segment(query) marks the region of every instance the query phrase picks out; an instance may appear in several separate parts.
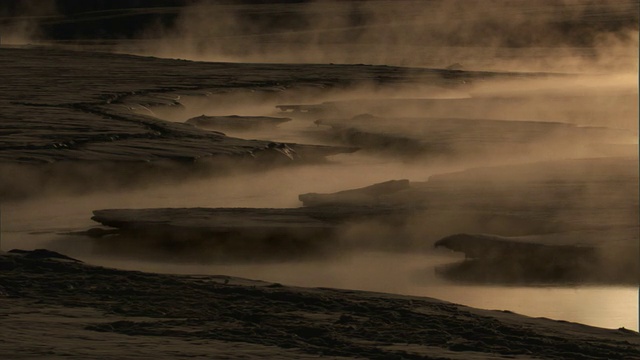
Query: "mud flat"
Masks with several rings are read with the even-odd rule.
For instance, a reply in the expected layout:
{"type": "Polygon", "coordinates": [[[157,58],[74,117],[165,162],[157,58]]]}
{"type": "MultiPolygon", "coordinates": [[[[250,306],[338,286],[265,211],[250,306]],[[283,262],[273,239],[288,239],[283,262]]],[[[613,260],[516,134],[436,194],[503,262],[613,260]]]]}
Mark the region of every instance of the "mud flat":
{"type": "MultiPolygon", "coordinates": [[[[328,156],[356,151],[358,147],[396,151],[404,155],[454,153],[461,145],[463,155],[491,148],[491,141],[506,142],[517,150],[530,151],[530,144],[544,146],[558,137],[580,149],[588,147],[593,154],[616,155],[628,152],[625,132],[633,129],[582,128],[567,124],[524,121],[452,120],[438,122],[393,116],[389,113],[429,109],[429,116],[441,114],[451,117],[460,108],[480,114],[496,107],[507,114],[527,108],[531,100],[541,109],[549,97],[534,100],[524,97],[518,101],[487,96],[470,99],[425,99],[413,101],[386,99],[371,101],[328,102],[327,107],[338,110],[335,117],[318,122],[331,127],[339,141],[324,145],[315,145],[315,138],[303,138],[313,145],[234,138],[215,131],[206,131],[186,124],[161,120],[157,113],[164,110],[181,111],[185,98],[213,98],[224,101],[219,95],[257,93],[274,99],[293,98],[304,92],[308,98],[322,97],[331,91],[345,91],[363,86],[373,89],[428,86],[440,89],[467,89],[470,83],[507,80],[564,79],[571,76],[539,73],[490,72],[361,65],[210,63],[39,47],[2,47],[0,51],[0,63],[4,80],[0,87],[0,168],[0,193],[3,199],[17,199],[49,192],[78,190],[82,192],[140,186],[161,181],[178,181],[190,176],[219,175],[240,168],[250,169],[284,164],[322,161],[328,156]],[[354,110],[377,114],[371,117],[341,118],[354,110]],[[551,137],[539,142],[532,141],[535,135],[551,137]],[[395,125],[384,124],[387,119],[395,125]],[[463,128],[469,128],[455,136],[463,128]]],[[[616,121],[626,123],[634,109],[627,97],[593,95],[600,112],[615,114],[616,121]]],[[[215,118],[227,125],[273,122],[273,116],[262,115],[249,118],[215,118]]],[[[590,113],[568,101],[562,121],[569,115],[590,113]]],[[[316,116],[315,104],[309,116],[316,116]]],[[[599,120],[605,117],[591,114],[599,120]]]]}
{"type": "MultiPolygon", "coordinates": [[[[59,190],[76,179],[77,188],[96,182],[95,187],[122,186],[136,181],[136,175],[149,171],[154,178],[169,173],[177,173],[182,176],[208,168],[208,173],[225,172],[218,167],[230,162],[237,167],[247,160],[259,159],[252,164],[295,161],[301,162],[314,161],[336,153],[351,152],[355,149],[326,146],[272,143],[268,140],[247,140],[229,137],[224,134],[201,130],[189,125],[164,121],[157,118],[152,109],[181,107],[180,96],[204,96],[208,93],[234,90],[278,92],[305,82],[307,77],[318,80],[317,73],[333,72],[336,76],[320,79],[316,85],[328,87],[355,83],[369,79],[385,68],[280,65],[212,64],[122,55],[60,50],[52,48],[28,48],[2,47],[0,53],[4,81],[0,87],[0,103],[2,127],[0,131],[0,165],[3,169],[0,181],[3,198],[21,197],[49,188],[59,190]],[[15,177],[28,178],[30,183],[16,183],[15,177]],[[178,169],[172,172],[167,170],[175,164],[178,169]],[[180,167],[186,163],[203,165],[180,167]],[[114,181],[99,181],[103,176],[114,181]],[[284,147],[290,148],[291,152],[280,151],[284,147]]],[[[424,72],[423,77],[438,78],[438,73],[424,72]]],[[[391,81],[403,81],[404,75],[396,75],[391,81]]],[[[142,177],[143,184],[150,177],[142,177]]]]}
{"type": "Polygon", "coordinates": [[[190,118],[185,122],[200,128],[211,130],[223,131],[227,130],[245,131],[249,130],[274,128],[278,125],[292,120],[289,118],[258,116],[241,116],[237,115],[221,116],[207,116],[203,115],[198,117],[190,118]]]}
{"type": "MultiPolygon", "coordinates": [[[[556,74],[525,74],[521,76],[505,74],[494,74],[498,80],[517,88],[518,84],[526,84],[528,81],[555,84],[561,89],[550,88],[545,91],[534,89],[522,89],[523,94],[515,95],[510,91],[491,90],[490,76],[482,77],[473,72],[460,71],[458,76],[469,82],[449,88],[458,91],[447,94],[443,92],[447,97],[436,98],[402,97],[405,93],[384,98],[337,100],[313,104],[297,105],[293,104],[278,106],[282,113],[301,113],[326,118],[351,118],[366,112],[382,117],[415,117],[448,118],[469,118],[484,119],[530,121],[540,121],[628,129],[634,134],[638,135],[638,124],[634,122],[638,109],[635,93],[615,88],[609,90],[593,89],[584,85],[585,79],[595,82],[607,82],[606,78],[599,76],[556,74]],[[561,90],[565,83],[569,84],[567,90],[561,90]],[[487,84],[486,91],[483,91],[483,84],[487,84]]],[[[411,95],[421,95],[420,91],[411,95]]]]}
{"type": "Polygon", "coordinates": [[[89,232],[102,252],[116,254],[124,252],[130,256],[143,257],[154,254],[161,259],[181,259],[185,261],[208,262],[213,261],[226,262],[243,260],[248,261],[300,258],[319,255],[332,245],[336,226],[298,209],[223,209],[192,208],[186,209],[166,208],[136,210],[118,209],[95,211],[92,219],[107,226],[118,228],[115,232],[107,230],[89,232]]]}
{"type": "Polygon", "coordinates": [[[579,127],[569,123],[497,120],[473,118],[412,118],[380,117],[369,115],[359,115],[348,119],[332,118],[315,120],[316,125],[327,128],[326,133],[320,133],[326,139],[342,145],[356,146],[366,151],[397,156],[407,159],[425,158],[433,160],[450,161],[458,159],[475,160],[500,156],[506,154],[513,158],[530,158],[532,153],[544,153],[554,148],[561,148],[566,156],[590,156],[615,155],[615,144],[628,141],[626,153],[633,154],[634,145],[630,143],[634,136],[633,132],[599,127],[579,127]]]}
{"type": "Polygon", "coordinates": [[[388,220],[396,209],[387,208],[323,206],[314,208],[293,208],[277,209],[255,208],[166,208],[144,209],[108,209],[94,211],[93,219],[108,228],[94,228],[74,235],[93,237],[91,242],[103,252],[122,256],[163,259],[173,261],[217,262],[248,261],[297,261],[308,258],[329,257],[344,249],[338,236],[341,226],[350,221],[377,218],[388,220]]]}
{"type": "Polygon", "coordinates": [[[125,271],[93,266],[41,251],[35,257],[29,252],[0,254],[0,297],[2,322],[0,351],[7,357],[54,357],[120,359],[147,357],[164,358],[186,355],[194,357],[219,356],[232,359],[261,357],[296,358],[324,357],[339,359],[362,358],[457,359],[528,358],[567,359],[640,359],[640,335],[625,329],[610,330],[561,321],[521,316],[510,312],[481,310],[434,299],[324,288],[300,288],[223,276],[184,276],[125,271]]]}
{"type": "MultiPolygon", "coordinates": [[[[149,179],[179,179],[190,175],[226,173],[229,167],[257,167],[291,162],[306,163],[320,160],[331,155],[356,151],[354,147],[274,143],[269,140],[247,140],[227,136],[222,133],[202,130],[186,124],[163,121],[154,113],[164,109],[182,109],[182,97],[206,97],[213,94],[240,93],[287,94],[314,89],[311,94],[334,89],[344,89],[361,85],[378,86],[427,83],[437,86],[456,86],[457,82],[450,79],[446,70],[359,65],[209,63],[82,51],[73,51],[47,47],[2,47],[0,51],[0,65],[4,81],[0,85],[0,168],[0,192],[4,199],[22,198],[48,191],[64,191],[79,189],[123,188],[132,185],[150,183],[149,179]],[[15,178],[30,179],[25,183],[15,178]]],[[[523,76],[507,73],[459,72],[458,77],[477,79],[523,76]]],[[[251,118],[250,123],[261,122],[271,117],[251,118]]]]}

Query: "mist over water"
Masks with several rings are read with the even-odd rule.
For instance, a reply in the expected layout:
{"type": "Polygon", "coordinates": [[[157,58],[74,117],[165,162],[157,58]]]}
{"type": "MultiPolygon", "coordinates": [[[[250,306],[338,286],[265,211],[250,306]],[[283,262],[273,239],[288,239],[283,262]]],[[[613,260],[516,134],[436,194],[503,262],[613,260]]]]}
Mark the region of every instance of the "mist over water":
{"type": "MultiPolygon", "coordinates": [[[[181,106],[136,107],[135,113],[180,123],[197,116],[257,116],[286,117],[292,119],[277,126],[259,129],[222,131],[232,137],[294,143],[361,147],[338,136],[327,136],[333,122],[350,124],[356,131],[395,136],[393,140],[432,141],[433,127],[425,127],[428,120],[500,121],[453,142],[451,152],[441,157],[422,154],[410,157],[393,146],[376,147],[381,141],[365,142],[359,152],[329,156],[325,162],[250,170],[208,168],[197,176],[175,176],[163,181],[150,177],[130,188],[82,189],[81,182],[68,184],[70,189],[53,189],[44,196],[3,205],[3,249],[46,247],[102,265],[161,272],[224,274],[304,286],[339,287],[437,297],[479,307],[522,311],[542,297],[558,299],[530,314],[583,321],[600,326],[638,328],[623,317],[637,318],[637,311],[620,312],[638,297],[628,286],[604,287],[529,287],[473,286],[453,284],[435,276],[434,267],[462,260],[463,255],[431,249],[432,243],[458,229],[475,228],[456,213],[445,215],[440,228],[425,226],[420,215],[400,226],[350,222],[340,233],[340,240],[356,248],[366,243],[361,252],[334,251],[329,258],[275,262],[202,263],[186,260],[149,257],[140,259],[122,254],[104,254],[94,243],[66,234],[95,227],[90,214],[97,209],[170,207],[295,208],[301,206],[298,195],[308,193],[332,193],[391,180],[406,179],[420,184],[433,176],[488,166],[530,164],[538,161],[614,157],[637,158],[638,130],[638,2],[569,0],[564,2],[542,1],[308,1],[284,4],[247,4],[198,1],[177,10],[170,24],[159,22],[140,31],[132,38],[92,46],[117,52],[186,60],[264,63],[265,81],[269,81],[269,63],[387,64],[390,78],[400,66],[450,69],[452,77],[434,84],[427,81],[385,84],[366,81],[341,87],[310,83],[288,88],[276,83],[268,89],[238,88],[198,89],[197,94],[175,92],[181,106]],[[593,319],[587,315],[599,307],[619,307],[611,322],[593,319]],[[276,106],[285,104],[320,106],[321,112],[281,112],[276,106]],[[496,75],[465,80],[462,71],[494,71],[496,75]],[[523,77],[498,76],[508,72],[545,72],[523,77]],[[370,245],[397,241],[406,246],[392,249],[370,245]],[[465,148],[473,140],[485,145],[481,152],[465,148]],[[519,136],[540,131],[540,138],[523,140],[519,136]],[[581,298],[596,299],[581,308],[581,298]],[[512,144],[520,142],[525,143],[514,152],[512,144]],[[504,136],[506,144],[491,142],[504,136]],[[523,123],[533,127],[519,130],[523,123]],[[608,22],[607,15],[620,21],[608,22]]],[[[12,45],[51,40],[42,32],[42,21],[60,15],[54,4],[38,8],[24,1],[19,22],[1,23],[2,43],[12,45]]],[[[614,187],[601,198],[591,196],[602,188],[584,189],[578,199],[595,199],[608,206],[616,199],[631,195],[614,187]]],[[[496,181],[506,195],[512,182],[532,174],[517,171],[496,181]]],[[[554,169],[543,169],[533,175],[548,181],[572,182],[554,174],[554,169]]],[[[554,200],[555,193],[534,195],[540,203],[554,200]]],[[[602,181],[614,181],[618,173],[613,173],[602,181]]],[[[96,178],[109,171],[96,169],[96,178]]],[[[472,128],[463,124],[451,131],[472,128]]],[[[507,199],[517,205],[523,198],[507,199]]],[[[444,138],[448,133],[441,130],[436,136],[444,138]]],[[[561,210],[555,220],[564,220],[561,210]]]]}
{"type": "Polygon", "coordinates": [[[197,2],[181,11],[171,26],[154,26],[140,35],[149,41],[149,47],[145,50],[160,56],[213,61],[336,63],[356,63],[435,67],[442,68],[459,63],[468,70],[581,72],[599,69],[610,71],[633,71],[637,69],[637,1],[597,1],[573,0],[560,3],[551,1],[492,1],[480,3],[464,1],[370,1],[363,2],[307,1],[293,4],[263,5],[218,4],[205,1],[197,2]],[[613,24],[607,21],[610,15],[622,20],[613,24]]]}
{"type": "Polygon", "coordinates": [[[210,1],[165,1],[157,4],[142,2],[140,7],[119,9],[113,4],[107,12],[93,11],[87,5],[72,11],[66,2],[20,0],[0,10],[0,30],[5,44],[42,43],[63,37],[65,45],[73,45],[72,37],[79,40],[76,44],[95,42],[119,51],[190,60],[272,63],[355,63],[444,68],[454,65],[469,70],[567,72],[637,72],[638,16],[638,2],[634,0],[617,1],[613,0],[516,1],[494,0],[479,3],[460,0],[451,1],[389,0],[363,1],[302,1],[277,3],[210,1]],[[122,22],[108,22],[120,16],[138,20],[145,26],[141,29],[122,22]],[[66,24],[75,22],[78,30],[69,29],[66,24]],[[97,31],[95,24],[102,26],[102,31],[97,31]]]}

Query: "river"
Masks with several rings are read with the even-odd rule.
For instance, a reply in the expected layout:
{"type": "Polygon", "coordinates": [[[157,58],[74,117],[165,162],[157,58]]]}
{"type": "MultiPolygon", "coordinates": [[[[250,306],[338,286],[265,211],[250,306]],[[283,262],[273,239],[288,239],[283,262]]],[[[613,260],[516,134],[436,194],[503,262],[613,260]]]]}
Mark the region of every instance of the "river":
{"type": "MultiPolygon", "coordinates": [[[[307,287],[329,287],[432,297],[483,309],[507,310],[530,316],[577,322],[605,328],[626,328],[638,331],[638,287],[610,286],[566,286],[560,285],[549,287],[464,285],[444,281],[433,273],[436,266],[462,260],[462,255],[449,252],[410,253],[370,251],[348,254],[330,259],[305,261],[220,264],[163,263],[127,258],[115,258],[96,252],[91,243],[80,239],[71,241],[62,233],[84,230],[96,225],[90,219],[92,210],[107,208],[178,207],[186,206],[283,207],[299,206],[297,194],[313,191],[328,192],[361,186],[389,179],[389,164],[363,163],[346,166],[300,167],[269,171],[259,176],[249,173],[235,176],[201,180],[117,193],[99,193],[71,196],[54,196],[41,199],[2,204],[2,250],[47,248],[77,257],[92,264],[126,269],[170,273],[227,275],[307,287]],[[356,177],[346,175],[354,172],[367,175],[356,177]],[[322,173],[334,176],[322,178],[322,173]]],[[[429,170],[398,166],[393,169],[394,178],[427,178],[429,170]]]]}

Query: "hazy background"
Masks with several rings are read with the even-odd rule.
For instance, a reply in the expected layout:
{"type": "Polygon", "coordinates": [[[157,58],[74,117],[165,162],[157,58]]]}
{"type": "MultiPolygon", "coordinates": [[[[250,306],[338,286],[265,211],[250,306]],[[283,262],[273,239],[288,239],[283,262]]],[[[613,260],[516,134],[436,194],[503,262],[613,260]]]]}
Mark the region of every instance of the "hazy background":
{"type": "Polygon", "coordinates": [[[213,61],[356,63],[442,67],[458,64],[467,69],[484,69],[575,72],[589,70],[637,71],[638,1],[592,0],[494,0],[478,2],[457,0],[441,1],[227,1],[151,0],[123,1],[23,0],[4,1],[0,9],[0,23],[4,44],[46,41],[53,41],[86,46],[90,44],[110,47],[122,51],[167,57],[213,61]]]}

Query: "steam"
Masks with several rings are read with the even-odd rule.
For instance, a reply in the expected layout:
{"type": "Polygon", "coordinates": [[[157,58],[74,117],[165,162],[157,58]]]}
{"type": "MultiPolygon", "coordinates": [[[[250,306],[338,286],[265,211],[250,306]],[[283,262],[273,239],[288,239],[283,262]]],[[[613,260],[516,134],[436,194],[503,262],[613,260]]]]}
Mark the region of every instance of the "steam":
{"type": "Polygon", "coordinates": [[[32,43],[40,39],[43,34],[40,29],[40,23],[47,18],[55,17],[58,13],[55,0],[21,0],[8,4],[3,4],[0,10],[0,42],[4,45],[23,45],[32,43]]]}
{"type": "Polygon", "coordinates": [[[218,4],[202,1],[184,9],[173,26],[154,26],[141,34],[141,38],[151,40],[143,52],[166,57],[213,61],[332,63],[357,63],[436,67],[443,68],[459,62],[466,69],[581,72],[586,71],[637,71],[638,37],[638,2],[567,0],[560,3],[549,1],[507,1],[499,0],[474,2],[460,1],[317,1],[287,4],[239,5],[218,4]],[[617,17],[620,21],[613,25],[602,19],[603,14],[617,17]]]}

